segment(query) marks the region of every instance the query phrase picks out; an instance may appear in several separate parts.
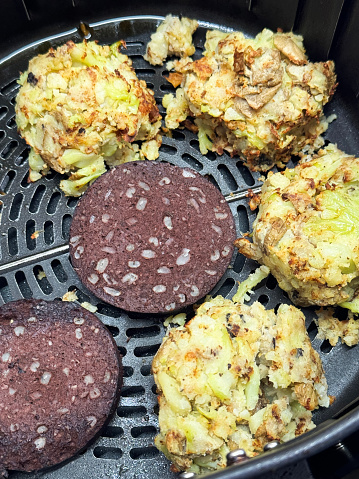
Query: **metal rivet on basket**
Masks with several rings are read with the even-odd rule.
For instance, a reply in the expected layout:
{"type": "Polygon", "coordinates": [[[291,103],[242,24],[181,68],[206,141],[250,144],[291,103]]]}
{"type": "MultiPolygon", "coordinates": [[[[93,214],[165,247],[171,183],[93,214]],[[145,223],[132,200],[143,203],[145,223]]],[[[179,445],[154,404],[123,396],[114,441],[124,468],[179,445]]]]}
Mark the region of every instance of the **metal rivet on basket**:
{"type": "Polygon", "coordinates": [[[181,479],[191,479],[196,477],[196,474],[193,472],[185,472],[181,473],[178,477],[181,479]]]}
{"type": "Polygon", "coordinates": [[[238,449],[229,452],[226,457],[227,461],[227,466],[229,466],[233,464],[236,464],[241,463],[249,459],[244,449],[238,449]]]}
{"type": "Polygon", "coordinates": [[[85,39],[87,39],[91,38],[92,34],[92,28],[87,24],[83,22],[80,22],[78,29],[79,34],[85,39]]]}
{"type": "Polygon", "coordinates": [[[276,448],[280,443],[277,441],[272,441],[268,443],[264,446],[263,450],[266,451],[264,452],[270,451],[276,448]]]}

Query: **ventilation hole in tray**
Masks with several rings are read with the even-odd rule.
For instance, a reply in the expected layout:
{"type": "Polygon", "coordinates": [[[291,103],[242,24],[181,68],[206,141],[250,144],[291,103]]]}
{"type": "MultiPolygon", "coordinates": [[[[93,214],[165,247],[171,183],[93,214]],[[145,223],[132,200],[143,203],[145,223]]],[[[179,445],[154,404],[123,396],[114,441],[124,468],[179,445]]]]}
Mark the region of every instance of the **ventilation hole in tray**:
{"type": "Polygon", "coordinates": [[[321,352],[325,353],[323,354],[328,354],[332,349],[333,348],[330,343],[329,340],[324,340],[320,347],[321,352]]]}
{"type": "Polygon", "coordinates": [[[124,432],[123,428],[116,426],[108,426],[103,430],[101,435],[102,437],[113,438],[118,438],[123,436],[124,432]]]}
{"type": "Polygon", "coordinates": [[[154,415],[158,416],[159,414],[159,404],[155,404],[153,408],[153,411],[154,415]]]}
{"type": "Polygon", "coordinates": [[[185,134],[182,132],[178,130],[173,130],[172,133],[172,138],[176,140],[177,141],[184,141],[186,138],[185,134]]]}
{"type": "Polygon", "coordinates": [[[40,288],[45,295],[50,295],[53,291],[53,289],[51,285],[46,276],[46,274],[43,269],[40,265],[36,265],[33,269],[33,272],[36,280],[40,288]]]}
{"type": "Polygon", "coordinates": [[[165,114],[165,110],[162,105],[162,103],[161,105],[162,99],[160,98],[155,98],[157,107],[158,107],[159,111],[159,112],[163,117],[165,114]]]}
{"type": "Polygon", "coordinates": [[[216,153],[210,151],[205,155],[209,160],[213,161],[217,159],[217,157],[216,153]]]}
{"type": "Polygon", "coordinates": [[[147,76],[152,76],[156,75],[156,73],[155,69],[149,68],[137,68],[136,70],[137,76],[141,79],[147,80],[145,79],[149,77],[147,76]]]}
{"type": "Polygon", "coordinates": [[[55,275],[55,276],[60,283],[64,283],[67,281],[68,277],[60,261],[56,259],[51,262],[51,267],[55,275]]]}
{"type": "Polygon", "coordinates": [[[16,128],[16,125],[15,116],[11,117],[6,123],[7,127],[11,129],[14,128],[16,128]]]}
{"type": "Polygon", "coordinates": [[[122,357],[126,356],[127,352],[126,348],[122,346],[118,346],[118,348],[119,352],[122,357]]]}
{"type": "Polygon", "coordinates": [[[161,85],[160,86],[160,91],[164,92],[165,93],[175,93],[176,89],[169,83],[165,83],[161,85]]]}
{"type": "Polygon", "coordinates": [[[77,204],[79,200],[79,198],[73,197],[69,197],[67,200],[67,206],[70,208],[74,208],[77,204]]]}
{"type": "Polygon", "coordinates": [[[216,295],[220,295],[224,297],[226,297],[229,293],[235,284],[235,280],[232,278],[227,278],[223,284],[220,288],[216,293],[216,295]]]}
{"type": "Polygon", "coordinates": [[[23,200],[23,194],[21,193],[17,193],[14,198],[12,202],[10,210],[9,215],[10,220],[14,221],[18,219],[20,215],[21,207],[23,200]]]}
{"type": "Polygon", "coordinates": [[[308,335],[312,342],[317,335],[318,331],[318,329],[314,321],[312,321],[308,327],[307,329],[308,335]]]}
{"type": "Polygon", "coordinates": [[[29,210],[31,213],[35,213],[39,211],[41,201],[44,195],[46,188],[44,185],[39,185],[36,189],[34,193],[29,206],[29,210]]]}
{"type": "Polygon", "coordinates": [[[266,306],[267,305],[269,301],[269,297],[267,295],[263,294],[258,297],[258,301],[264,306],[266,306]]]}
{"type": "Polygon", "coordinates": [[[133,438],[137,438],[152,437],[157,433],[157,431],[156,427],[152,426],[141,426],[139,427],[135,427],[131,428],[131,435],[133,438]]]}
{"type": "Polygon", "coordinates": [[[45,177],[45,178],[47,181],[51,181],[55,179],[54,178],[60,174],[58,173],[54,170],[52,170],[50,169],[47,173],[45,177]]]}
{"type": "Polygon", "coordinates": [[[220,164],[218,167],[219,172],[222,176],[228,187],[233,191],[237,190],[238,186],[236,181],[232,174],[229,170],[225,165],[220,164]]]}
{"type": "Polygon", "coordinates": [[[119,417],[128,418],[137,418],[145,416],[147,412],[146,408],[143,406],[119,406],[117,410],[117,414],[119,417]]]}
{"type": "Polygon", "coordinates": [[[158,395],[159,391],[157,389],[157,385],[155,384],[153,384],[151,388],[152,393],[156,396],[158,395]]]}
{"type": "Polygon", "coordinates": [[[8,244],[8,249],[10,256],[14,256],[18,254],[19,251],[18,246],[17,232],[16,228],[12,227],[8,229],[8,236],[7,240],[8,244]]]}
{"type": "Polygon", "coordinates": [[[5,131],[4,130],[0,130],[0,141],[2,141],[4,139],[5,135],[5,131]]]}
{"type": "Polygon", "coordinates": [[[161,331],[159,326],[157,325],[153,325],[153,326],[138,328],[131,328],[127,329],[126,334],[129,338],[137,338],[152,337],[156,336],[161,333],[159,332],[161,331]]]}
{"type": "Polygon", "coordinates": [[[30,220],[26,222],[26,243],[29,250],[34,250],[36,247],[35,221],[34,220],[30,220]]]}
{"type": "Polygon", "coordinates": [[[105,325],[106,327],[110,332],[113,337],[117,337],[119,334],[119,328],[115,326],[109,325],[105,325]]]}
{"type": "Polygon", "coordinates": [[[97,306],[97,312],[100,314],[114,318],[120,318],[122,314],[121,310],[110,305],[103,303],[98,303],[97,306]]]}
{"type": "Polygon", "coordinates": [[[14,151],[17,147],[19,143],[15,140],[12,140],[6,145],[1,154],[1,156],[5,159],[9,158],[10,156],[14,151]]]}
{"type": "Polygon", "coordinates": [[[5,117],[8,111],[8,108],[6,106],[2,106],[1,108],[0,106],[0,121],[5,117]]]}
{"type": "Polygon", "coordinates": [[[212,161],[216,159],[217,157],[216,153],[214,152],[209,151],[204,155],[201,153],[199,145],[199,141],[196,139],[192,139],[189,143],[191,147],[197,151],[200,155],[205,157],[212,161]]]}
{"type": "Polygon", "coordinates": [[[62,221],[62,237],[66,240],[68,240],[69,239],[69,235],[70,227],[72,219],[72,216],[68,214],[67,214],[63,216],[62,221]]]}
{"type": "Polygon", "coordinates": [[[46,221],[44,225],[44,238],[45,242],[47,245],[51,245],[54,241],[54,233],[53,222],[51,221],[46,221]]]}
{"type": "Polygon", "coordinates": [[[177,154],[177,148],[174,147],[166,144],[164,143],[163,142],[160,148],[160,152],[166,154],[173,155],[177,154]]]}
{"type": "Polygon", "coordinates": [[[136,397],[143,396],[145,393],[145,388],[142,386],[123,386],[121,390],[121,396],[124,397],[136,397]]]}
{"type": "Polygon", "coordinates": [[[140,370],[141,374],[141,375],[146,376],[150,376],[152,374],[151,371],[151,366],[150,364],[148,365],[141,366],[140,370]]]}
{"type": "Polygon", "coordinates": [[[6,303],[12,300],[12,297],[10,289],[7,281],[4,277],[0,277],[0,294],[4,301],[6,303]]]}
{"type": "Polygon", "coordinates": [[[148,80],[146,80],[147,87],[153,90],[154,88],[154,84],[148,80]]]}
{"type": "Polygon", "coordinates": [[[98,446],[94,448],[93,453],[96,458],[105,459],[117,460],[121,458],[123,454],[122,450],[118,448],[114,447],[113,447],[98,446]]]}
{"type": "MultiPolygon", "coordinates": [[[[18,167],[22,166],[28,159],[28,150],[27,148],[21,152],[14,160],[15,165],[18,167]]],[[[2,133],[0,129],[0,142],[2,138],[1,133],[2,133]]]]}
{"type": "Polygon", "coordinates": [[[136,448],[130,450],[130,454],[131,458],[135,460],[140,459],[149,459],[157,457],[159,454],[159,450],[156,448],[152,446],[148,447],[136,448]]]}
{"type": "Polygon", "coordinates": [[[0,93],[4,95],[5,96],[14,96],[14,95],[20,87],[21,86],[17,83],[17,79],[14,80],[10,82],[0,89],[0,93]]]}
{"type": "MultiPolygon", "coordinates": [[[[143,55],[136,53],[130,55],[131,59],[132,60],[134,64],[137,63],[138,63],[141,65],[135,65],[133,66],[136,68],[146,68],[148,67],[148,63],[143,59],[143,55]]],[[[126,53],[126,50],[125,51],[126,53]]]]}
{"type": "Polygon", "coordinates": [[[221,190],[221,189],[218,184],[217,182],[212,175],[208,175],[208,174],[204,176],[219,190],[221,190]]]}
{"type": "Polygon", "coordinates": [[[274,276],[270,274],[267,278],[266,283],[266,287],[271,290],[274,290],[276,288],[277,284],[277,282],[274,276]]]}
{"type": "Polygon", "coordinates": [[[191,139],[189,143],[191,147],[197,151],[197,152],[201,154],[199,145],[199,141],[196,139],[191,139]]]}
{"type": "Polygon", "coordinates": [[[246,259],[244,255],[240,254],[237,254],[235,261],[233,265],[233,269],[236,273],[240,273],[242,270],[244,266],[245,262],[246,259]]]}
{"type": "Polygon", "coordinates": [[[78,299],[78,302],[81,303],[86,302],[91,303],[89,296],[88,296],[79,289],[74,286],[72,286],[71,289],[75,292],[78,299]]]}
{"type": "Polygon", "coordinates": [[[30,182],[29,181],[29,170],[27,170],[25,174],[20,183],[23,188],[28,188],[30,187],[32,183],[30,182]]]}
{"type": "Polygon", "coordinates": [[[127,51],[130,50],[131,50],[131,48],[135,47],[137,48],[145,46],[143,45],[145,44],[141,41],[131,41],[127,42],[126,40],[126,48],[123,49],[122,53],[130,55],[131,54],[127,51]]]}
{"type": "Polygon", "coordinates": [[[24,273],[23,271],[17,271],[15,274],[15,280],[23,297],[27,299],[34,297],[33,296],[32,291],[28,283],[24,273]]]}
{"type": "Polygon", "coordinates": [[[192,156],[186,153],[182,155],[182,158],[189,166],[198,171],[200,171],[204,168],[203,167],[202,163],[192,156]]]}
{"type": "Polygon", "coordinates": [[[123,369],[123,377],[128,378],[132,376],[134,372],[134,369],[132,367],[128,366],[124,366],[123,369]]]}
{"type": "Polygon", "coordinates": [[[237,208],[238,221],[237,225],[238,225],[240,231],[244,233],[249,231],[249,221],[248,214],[247,210],[245,206],[240,204],[237,208]]]}
{"type": "Polygon", "coordinates": [[[240,174],[245,182],[248,186],[253,186],[255,183],[255,181],[252,174],[248,168],[241,162],[243,161],[238,161],[236,164],[240,174]]]}
{"type": "Polygon", "coordinates": [[[134,355],[137,357],[145,357],[154,356],[159,348],[160,346],[160,344],[156,344],[154,345],[149,345],[136,347],[134,350],[134,355]]]}
{"type": "Polygon", "coordinates": [[[15,171],[11,170],[9,170],[3,179],[0,185],[0,190],[5,193],[7,193],[9,190],[14,179],[16,175],[15,171]]]}

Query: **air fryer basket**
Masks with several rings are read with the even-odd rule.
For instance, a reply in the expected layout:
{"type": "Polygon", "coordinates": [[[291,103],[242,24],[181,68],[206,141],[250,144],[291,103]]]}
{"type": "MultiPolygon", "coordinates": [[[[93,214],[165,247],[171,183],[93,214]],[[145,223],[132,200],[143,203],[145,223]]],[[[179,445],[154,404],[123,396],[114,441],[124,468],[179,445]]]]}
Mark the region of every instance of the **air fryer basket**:
{"type": "MultiPolygon", "coordinates": [[[[121,400],[115,415],[100,437],[82,454],[60,467],[38,474],[10,473],[11,478],[33,477],[60,478],[174,478],[167,461],[153,445],[153,439],[158,430],[156,392],[150,369],[152,360],[164,335],[163,318],[127,313],[101,302],[84,288],[72,269],[68,253],[69,226],[77,200],[63,196],[58,186],[61,175],[53,173],[35,183],[28,183],[28,149],[17,133],[14,115],[14,102],[18,89],[17,80],[20,71],[24,71],[30,58],[68,40],[81,41],[80,19],[90,24],[91,38],[105,44],[124,38],[127,45],[126,53],[131,57],[138,76],[154,90],[156,100],[162,113],[161,98],[173,87],[164,79],[165,67],[152,67],[142,59],[146,43],[166,13],[182,14],[200,20],[200,27],[194,37],[197,57],[202,53],[206,28],[239,29],[252,36],[264,27],[291,29],[304,34],[309,56],[315,60],[334,56],[341,85],[332,101],[325,110],[327,115],[335,113],[338,119],[330,125],[326,138],[348,153],[359,155],[359,115],[356,104],[357,78],[352,73],[359,65],[351,55],[351,70],[343,60],[349,60],[345,45],[355,45],[355,30],[352,25],[355,5],[349,11],[344,3],[333,0],[320,7],[319,2],[272,1],[186,2],[158,2],[154,5],[137,1],[122,8],[109,0],[103,0],[101,11],[96,2],[75,1],[53,2],[19,0],[6,3],[0,47],[7,55],[0,63],[0,181],[1,201],[0,282],[0,304],[13,300],[32,297],[50,300],[61,297],[69,291],[76,290],[79,302],[88,301],[97,307],[97,315],[111,330],[123,358],[125,379],[121,400]],[[315,19],[328,12],[325,28],[315,19]]],[[[359,374],[359,349],[338,345],[334,348],[317,338],[312,309],[306,308],[307,328],[314,347],[320,353],[328,381],[330,394],[337,397],[331,408],[315,411],[314,420],[319,426],[313,431],[248,462],[210,475],[214,479],[248,478],[295,462],[334,444],[359,428],[359,409],[356,405],[359,374]]],[[[197,137],[186,129],[174,133],[173,138],[164,138],[159,159],[181,166],[189,166],[206,176],[226,195],[237,224],[237,233],[248,231],[255,216],[248,206],[246,195],[248,189],[260,190],[260,174],[252,173],[238,159],[209,153],[205,156],[200,155],[197,137]]],[[[231,266],[212,293],[232,297],[236,289],[236,282],[245,279],[257,264],[239,255],[234,255],[231,266]]],[[[271,276],[255,290],[253,300],[257,299],[270,308],[289,300],[271,276]]]]}

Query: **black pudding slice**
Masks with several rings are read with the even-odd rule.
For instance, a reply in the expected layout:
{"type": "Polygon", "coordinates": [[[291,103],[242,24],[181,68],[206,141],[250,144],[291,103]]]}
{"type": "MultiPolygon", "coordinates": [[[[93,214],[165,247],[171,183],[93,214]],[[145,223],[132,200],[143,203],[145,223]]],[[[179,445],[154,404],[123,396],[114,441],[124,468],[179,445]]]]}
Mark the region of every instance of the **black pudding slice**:
{"type": "Polygon", "coordinates": [[[210,291],[223,275],[231,260],[235,235],[234,221],[229,207],[220,191],[205,178],[189,168],[182,168],[161,162],[137,161],[116,167],[100,177],[90,186],[77,205],[70,230],[70,252],[73,266],[84,285],[98,297],[114,306],[130,311],[146,313],[166,313],[178,310],[197,301],[210,291]]]}
{"type": "Polygon", "coordinates": [[[117,406],[123,377],[121,358],[116,345],[109,331],[94,314],[77,305],[66,302],[28,299],[8,303],[0,308],[0,469],[4,469],[30,472],[55,465],[70,458],[87,446],[90,441],[96,437],[117,406]]]}

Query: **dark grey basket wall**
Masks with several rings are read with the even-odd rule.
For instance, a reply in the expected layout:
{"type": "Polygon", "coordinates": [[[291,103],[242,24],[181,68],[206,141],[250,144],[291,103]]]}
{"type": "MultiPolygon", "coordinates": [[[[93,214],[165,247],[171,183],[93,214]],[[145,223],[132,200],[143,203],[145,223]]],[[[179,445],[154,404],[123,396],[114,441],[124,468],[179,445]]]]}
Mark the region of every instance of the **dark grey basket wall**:
{"type": "Polygon", "coordinates": [[[0,54],[4,56],[25,43],[30,35],[32,40],[59,33],[81,22],[94,22],[119,16],[144,15],[163,15],[169,13],[186,15],[190,14],[209,22],[223,24],[236,29],[239,20],[253,26],[253,32],[257,31],[259,23],[271,29],[293,30],[305,35],[305,42],[313,60],[328,58],[333,58],[337,63],[341,71],[341,78],[350,84],[355,93],[359,93],[359,51],[357,47],[359,38],[358,22],[359,18],[359,2],[352,0],[211,0],[204,1],[197,0],[164,0],[148,1],[134,0],[130,2],[122,2],[111,0],[9,0],[2,2],[0,27],[0,54]]]}
{"type": "MultiPolygon", "coordinates": [[[[331,58],[336,61],[340,82],[339,93],[325,110],[327,114],[336,113],[340,119],[330,127],[327,138],[349,153],[359,155],[359,117],[357,99],[359,88],[359,51],[357,47],[359,16],[359,1],[339,0],[155,0],[133,0],[129,2],[118,0],[2,0],[0,30],[0,59],[29,44],[39,42],[39,51],[36,45],[14,55],[0,66],[0,189],[2,193],[0,243],[0,304],[22,297],[59,298],[69,290],[76,289],[81,302],[88,300],[98,306],[98,315],[111,331],[124,358],[125,382],[119,407],[110,425],[95,444],[75,460],[58,469],[34,475],[14,474],[12,478],[85,479],[89,478],[136,479],[174,478],[166,461],[153,446],[153,438],[158,426],[156,416],[156,393],[150,371],[151,361],[161,342],[164,330],[160,319],[127,314],[100,302],[85,290],[74,275],[68,256],[68,232],[76,200],[63,197],[57,186],[60,176],[52,174],[36,183],[28,184],[27,148],[16,132],[13,107],[18,86],[16,81],[19,70],[24,70],[30,57],[70,38],[80,42],[81,37],[76,31],[81,21],[90,24],[119,17],[150,16],[163,16],[170,13],[192,17],[208,23],[238,29],[245,25],[246,34],[255,35],[262,28],[292,30],[305,36],[305,45],[312,60],[331,58]],[[37,229],[41,232],[37,239],[32,236],[37,229]],[[53,37],[51,41],[41,42],[46,37],[53,37]]],[[[338,421],[332,419],[357,396],[358,389],[352,379],[359,378],[359,347],[350,349],[342,345],[334,349],[316,338],[316,329],[312,320],[312,312],[307,310],[307,327],[314,346],[320,353],[331,384],[330,392],[338,397],[332,409],[316,412],[317,429],[279,450],[271,461],[254,460],[235,471],[227,469],[211,477],[225,479],[258,477],[262,473],[297,461],[316,452],[310,448],[315,444],[317,452],[335,443],[357,428],[359,411],[351,412],[338,421]]],[[[240,232],[248,230],[255,214],[249,210],[245,195],[248,188],[259,188],[259,174],[251,174],[239,160],[213,154],[200,156],[196,136],[185,130],[175,134],[173,138],[165,138],[161,149],[162,159],[183,166],[190,166],[210,177],[225,195],[235,192],[230,205],[240,232]]],[[[152,68],[143,60],[144,46],[155,26],[156,20],[137,19],[96,27],[94,37],[109,43],[124,37],[128,42],[127,53],[133,60],[137,74],[153,88],[159,105],[164,94],[172,89],[163,77],[163,68],[152,68]]],[[[215,290],[230,297],[234,292],[236,280],[245,278],[257,265],[238,256],[215,290]]],[[[272,277],[255,292],[254,299],[258,299],[272,309],[279,301],[288,301],[279,291],[272,277]]],[[[277,472],[273,477],[310,478],[277,472]]],[[[204,31],[197,35],[199,52],[203,46],[204,31]]],[[[273,478],[266,472],[265,479],[273,478]]]]}

